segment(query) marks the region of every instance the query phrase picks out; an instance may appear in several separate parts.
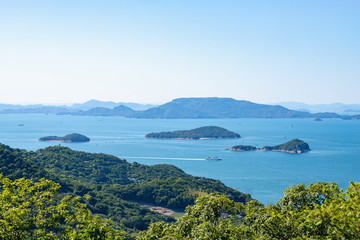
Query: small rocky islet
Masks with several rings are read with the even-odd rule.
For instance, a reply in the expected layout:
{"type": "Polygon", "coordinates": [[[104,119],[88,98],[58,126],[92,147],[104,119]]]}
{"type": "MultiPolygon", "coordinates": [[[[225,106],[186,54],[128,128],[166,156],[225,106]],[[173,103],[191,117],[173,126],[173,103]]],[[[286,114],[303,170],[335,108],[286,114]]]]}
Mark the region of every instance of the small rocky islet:
{"type": "Polygon", "coordinates": [[[294,139],[292,140],[287,142],[279,145],[273,146],[265,146],[261,148],[253,147],[255,146],[239,145],[234,146],[231,148],[226,150],[237,151],[277,151],[291,153],[302,153],[310,151],[310,149],[309,145],[305,142],[299,139],[294,139]]]}
{"type": "Polygon", "coordinates": [[[39,138],[39,141],[52,141],[69,142],[89,142],[90,140],[91,139],[86,136],[81,134],[75,133],[71,133],[73,134],[68,134],[63,137],[53,136],[47,136],[39,138]]]}

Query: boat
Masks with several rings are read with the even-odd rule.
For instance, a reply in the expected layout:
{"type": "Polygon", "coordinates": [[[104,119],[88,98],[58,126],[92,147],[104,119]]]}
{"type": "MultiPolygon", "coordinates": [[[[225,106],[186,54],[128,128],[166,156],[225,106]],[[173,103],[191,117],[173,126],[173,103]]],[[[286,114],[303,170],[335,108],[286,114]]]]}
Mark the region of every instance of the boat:
{"type": "Polygon", "coordinates": [[[208,157],[204,160],[213,160],[217,161],[222,160],[221,158],[217,157],[208,157]]]}

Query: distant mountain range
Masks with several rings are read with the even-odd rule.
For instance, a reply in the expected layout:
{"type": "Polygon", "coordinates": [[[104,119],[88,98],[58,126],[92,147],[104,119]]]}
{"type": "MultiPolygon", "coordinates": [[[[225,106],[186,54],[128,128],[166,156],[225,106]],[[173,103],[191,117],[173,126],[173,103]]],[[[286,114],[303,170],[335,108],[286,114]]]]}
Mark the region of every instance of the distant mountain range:
{"type": "MultiPolygon", "coordinates": [[[[134,103],[126,103],[104,102],[96,100],[91,100],[81,104],[74,104],[71,106],[46,106],[40,105],[22,106],[23,108],[8,109],[0,111],[0,113],[47,113],[63,115],[96,116],[121,116],[131,118],[168,118],[173,119],[188,118],[332,118],[355,119],[359,119],[360,115],[356,115],[350,114],[342,115],[332,112],[323,112],[311,113],[309,109],[299,110],[292,110],[283,106],[275,105],[259,104],[242,100],[237,100],[230,98],[223,98],[212,97],[208,98],[179,98],[159,106],[149,105],[145,105],[134,103]]],[[[304,105],[293,103],[292,107],[304,107],[304,105]]],[[[3,105],[0,104],[0,110],[3,105]]]]}
{"type": "Polygon", "coordinates": [[[306,112],[291,110],[278,105],[273,105],[257,104],[252,102],[241,100],[237,100],[230,98],[218,98],[215,97],[211,98],[180,98],[154,108],[143,111],[137,112],[130,117],[141,118],[310,118],[314,117],[329,118],[341,117],[337,114],[333,113],[323,113],[311,114],[306,112]]]}
{"type": "Polygon", "coordinates": [[[339,114],[352,115],[356,114],[360,114],[360,104],[345,104],[341,103],[323,104],[318,104],[312,105],[299,102],[280,102],[282,103],[277,103],[277,104],[292,110],[302,111],[306,111],[311,113],[328,112],[333,112],[339,114]]]}
{"type": "Polygon", "coordinates": [[[230,98],[214,98],[180,98],[156,107],[141,111],[136,111],[125,106],[120,106],[113,108],[109,108],[99,107],[91,109],[87,111],[71,112],[64,113],[62,114],[97,116],[122,116],[132,118],[314,118],[318,117],[325,118],[339,118],[340,116],[334,113],[321,113],[313,114],[306,112],[290,110],[278,105],[272,105],[258,104],[247,101],[237,100],[230,98]]]}
{"type": "MultiPolygon", "coordinates": [[[[39,104],[29,105],[2,104],[0,104],[0,114],[67,114],[82,115],[81,112],[86,112],[92,109],[97,108],[104,108],[108,109],[112,109],[119,106],[124,106],[129,108],[133,111],[139,111],[146,110],[153,107],[155,107],[158,105],[144,104],[135,103],[127,102],[117,102],[119,103],[109,101],[105,102],[96,100],[90,100],[84,103],[77,103],[70,106],[63,105],[59,106],[52,106],[39,104]]],[[[91,115],[91,110],[88,114],[91,115]]]]}
{"type": "Polygon", "coordinates": [[[136,113],[136,111],[126,106],[122,105],[113,108],[99,107],[92,108],[86,111],[82,111],[82,110],[75,112],[61,112],[57,114],[61,115],[70,115],[89,116],[118,116],[129,117],[136,113]]]}
{"type": "Polygon", "coordinates": [[[85,111],[89,110],[93,108],[100,107],[109,108],[111,109],[121,105],[128,107],[134,110],[139,111],[146,110],[153,107],[156,107],[157,105],[146,104],[142,104],[129,102],[120,102],[116,103],[116,102],[109,101],[103,102],[105,101],[99,101],[93,99],[81,104],[74,104],[69,107],[72,109],[76,109],[85,111]]]}

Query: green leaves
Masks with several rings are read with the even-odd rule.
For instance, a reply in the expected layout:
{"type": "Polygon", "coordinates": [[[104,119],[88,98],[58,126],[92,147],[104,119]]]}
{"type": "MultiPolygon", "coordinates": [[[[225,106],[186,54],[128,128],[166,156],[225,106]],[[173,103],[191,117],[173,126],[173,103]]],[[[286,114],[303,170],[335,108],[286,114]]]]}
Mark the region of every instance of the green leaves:
{"type": "Polygon", "coordinates": [[[172,225],[161,223],[152,224],[148,231],[141,233],[138,239],[142,240],[149,239],[238,239],[360,239],[360,183],[351,183],[345,194],[335,183],[325,183],[321,182],[306,186],[302,184],[288,188],[283,198],[275,205],[264,206],[256,201],[250,201],[246,206],[230,200],[223,196],[204,194],[197,199],[196,205],[187,208],[185,215],[172,225]]]}
{"type": "Polygon", "coordinates": [[[79,201],[83,200],[79,197],[64,196],[61,200],[57,192],[61,185],[48,180],[42,179],[37,182],[27,179],[18,179],[13,181],[9,179],[0,176],[1,191],[0,198],[0,239],[7,239],[11,240],[22,239],[123,239],[123,233],[113,230],[110,226],[110,221],[101,219],[91,214],[84,204],[79,201]]]}
{"type": "Polygon", "coordinates": [[[139,240],[152,239],[215,239],[219,240],[224,239],[237,239],[238,235],[236,229],[232,224],[232,221],[240,212],[243,207],[243,205],[228,199],[224,196],[212,194],[204,194],[198,198],[195,205],[187,207],[186,214],[175,223],[171,225],[163,223],[155,223],[150,226],[149,230],[142,232],[138,238],[139,240]]]}

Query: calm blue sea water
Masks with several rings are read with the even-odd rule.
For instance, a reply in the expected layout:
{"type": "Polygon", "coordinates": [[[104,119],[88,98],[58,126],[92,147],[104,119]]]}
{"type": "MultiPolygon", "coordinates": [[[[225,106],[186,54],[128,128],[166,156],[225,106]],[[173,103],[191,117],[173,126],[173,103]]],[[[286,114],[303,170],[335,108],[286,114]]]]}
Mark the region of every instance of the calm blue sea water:
{"type": "Polygon", "coordinates": [[[75,132],[89,136],[92,141],[88,143],[60,143],[72,149],[98,153],[108,153],[128,160],[150,165],[162,163],[174,164],[189,174],[217,179],[229,186],[250,194],[255,198],[264,203],[275,202],[280,199],[284,191],[289,185],[303,183],[311,183],[319,181],[331,181],[338,182],[342,188],[346,188],[349,181],[360,181],[360,121],[347,121],[335,119],[326,119],[321,122],[316,122],[311,119],[192,119],[188,120],[144,119],[129,119],[117,117],[89,117],[45,115],[0,115],[0,142],[15,148],[34,150],[59,143],[53,142],[37,142],[39,137],[50,135],[56,135],[60,136],[75,132]],[[165,140],[145,139],[144,135],[150,132],[190,129],[209,125],[220,126],[239,133],[242,139],[220,140],[165,140]],[[299,138],[309,143],[312,151],[304,154],[292,154],[277,152],[233,152],[224,150],[237,144],[259,146],[280,144],[294,138],[299,138]],[[207,161],[203,159],[210,156],[222,157],[223,161],[207,161]]]}

